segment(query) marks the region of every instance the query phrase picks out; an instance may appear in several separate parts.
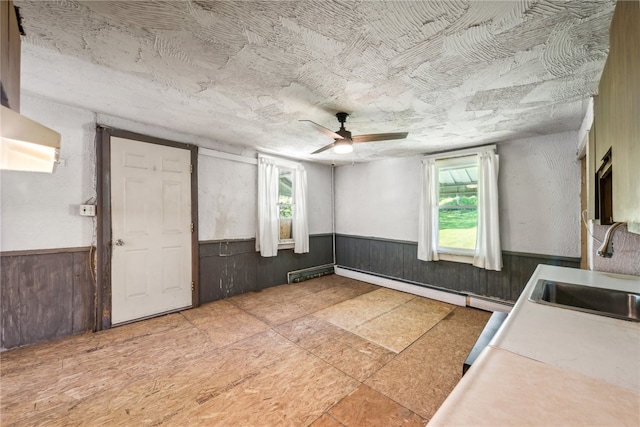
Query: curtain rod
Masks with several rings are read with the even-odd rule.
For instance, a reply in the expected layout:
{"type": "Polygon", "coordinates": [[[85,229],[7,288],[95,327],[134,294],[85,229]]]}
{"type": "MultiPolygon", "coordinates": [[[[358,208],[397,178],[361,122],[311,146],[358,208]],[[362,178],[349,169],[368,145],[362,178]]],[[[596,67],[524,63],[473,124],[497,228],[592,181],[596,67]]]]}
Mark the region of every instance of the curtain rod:
{"type": "Polygon", "coordinates": [[[440,159],[445,159],[459,157],[472,154],[477,152],[481,148],[491,148],[496,149],[496,143],[489,144],[482,144],[469,147],[465,147],[454,149],[444,150],[431,153],[425,153],[422,158],[430,158],[437,157],[440,159]],[[442,157],[440,156],[448,154],[452,155],[442,157]]]}

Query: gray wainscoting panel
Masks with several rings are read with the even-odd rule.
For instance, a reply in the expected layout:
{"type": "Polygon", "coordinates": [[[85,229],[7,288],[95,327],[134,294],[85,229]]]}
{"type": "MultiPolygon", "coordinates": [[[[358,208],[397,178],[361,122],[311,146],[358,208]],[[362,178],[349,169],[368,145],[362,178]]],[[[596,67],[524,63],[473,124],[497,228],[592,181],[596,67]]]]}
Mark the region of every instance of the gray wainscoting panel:
{"type": "Polygon", "coordinates": [[[292,249],[280,250],[276,257],[261,257],[255,249],[255,239],[228,241],[218,241],[200,242],[200,304],[221,299],[248,292],[286,283],[288,272],[333,263],[333,236],[328,234],[310,236],[310,252],[305,254],[295,254],[292,249]]]}
{"type": "Polygon", "coordinates": [[[95,313],[94,302],[95,284],[90,275],[88,247],[87,248],[62,249],[57,253],[51,250],[22,252],[18,254],[3,253],[0,259],[1,306],[0,319],[0,347],[6,349],[41,342],[86,331],[93,330],[95,313]]]}
{"type": "Polygon", "coordinates": [[[457,292],[473,294],[501,299],[507,301],[516,301],[538,264],[547,264],[579,268],[580,259],[544,255],[503,252],[503,270],[499,272],[481,269],[468,264],[448,261],[426,262],[417,259],[417,243],[363,237],[359,236],[336,235],[336,258],[338,266],[423,285],[457,292]]]}
{"type": "Polygon", "coordinates": [[[403,273],[403,268],[404,248],[402,243],[383,241],[378,241],[372,240],[369,245],[369,249],[370,271],[383,275],[393,277],[401,277],[403,273]]]}

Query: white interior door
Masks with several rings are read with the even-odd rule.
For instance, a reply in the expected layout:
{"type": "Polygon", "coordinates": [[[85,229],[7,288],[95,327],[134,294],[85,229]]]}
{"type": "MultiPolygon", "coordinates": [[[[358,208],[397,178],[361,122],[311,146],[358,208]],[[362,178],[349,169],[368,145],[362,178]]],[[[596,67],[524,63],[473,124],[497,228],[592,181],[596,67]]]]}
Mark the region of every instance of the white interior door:
{"type": "Polygon", "coordinates": [[[111,150],[112,280],[112,324],[117,324],[187,307],[192,306],[191,195],[191,170],[189,150],[113,137],[111,137],[111,150]]]}

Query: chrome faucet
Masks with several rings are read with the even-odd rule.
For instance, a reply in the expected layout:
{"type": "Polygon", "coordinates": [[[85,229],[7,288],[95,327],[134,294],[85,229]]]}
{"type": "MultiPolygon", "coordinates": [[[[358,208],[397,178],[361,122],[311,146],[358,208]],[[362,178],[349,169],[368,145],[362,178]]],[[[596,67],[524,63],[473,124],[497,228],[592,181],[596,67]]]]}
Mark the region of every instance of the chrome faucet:
{"type": "Polygon", "coordinates": [[[601,245],[597,250],[597,255],[602,257],[611,258],[613,254],[613,235],[617,228],[627,224],[624,222],[616,222],[611,225],[606,231],[604,240],[601,245]]]}

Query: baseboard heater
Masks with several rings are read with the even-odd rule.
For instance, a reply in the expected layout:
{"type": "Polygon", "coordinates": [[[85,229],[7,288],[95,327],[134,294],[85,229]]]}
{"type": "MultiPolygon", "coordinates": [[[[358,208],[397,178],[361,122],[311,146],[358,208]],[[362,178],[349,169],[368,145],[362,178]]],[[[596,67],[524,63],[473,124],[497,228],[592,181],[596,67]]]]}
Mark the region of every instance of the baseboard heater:
{"type": "Polygon", "coordinates": [[[324,264],[326,265],[317,266],[299,270],[292,271],[287,273],[287,282],[288,284],[301,282],[307,280],[331,274],[334,274],[334,264],[324,264]]]}
{"type": "Polygon", "coordinates": [[[505,301],[474,295],[437,289],[433,287],[422,286],[381,276],[366,273],[336,266],[335,271],[336,275],[347,277],[380,286],[385,287],[444,302],[460,306],[467,306],[493,312],[498,311],[508,313],[514,304],[505,301]]]}

